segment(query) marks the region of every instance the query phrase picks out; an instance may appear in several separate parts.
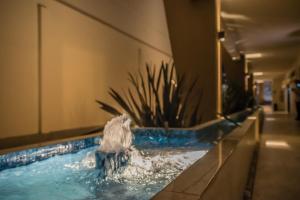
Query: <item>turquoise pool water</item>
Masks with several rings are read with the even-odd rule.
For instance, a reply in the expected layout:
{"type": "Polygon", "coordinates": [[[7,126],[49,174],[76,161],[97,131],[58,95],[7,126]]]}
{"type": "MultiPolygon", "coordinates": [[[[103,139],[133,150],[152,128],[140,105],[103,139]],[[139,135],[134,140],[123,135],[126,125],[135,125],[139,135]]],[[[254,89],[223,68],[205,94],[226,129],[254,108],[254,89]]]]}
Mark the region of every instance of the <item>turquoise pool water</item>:
{"type": "Polygon", "coordinates": [[[95,160],[94,153],[97,147],[91,147],[73,154],[69,154],[57,156],[41,161],[35,162],[29,165],[4,170],[0,172],[0,186],[1,190],[0,195],[1,200],[70,200],[89,200],[100,199],[137,200],[149,199],[159,191],[178,175],[185,168],[204,155],[206,151],[195,148],[189,149],[154,149],[143,151],[143,160],[136,159],[112,176],[105,179],[98,179],[98,171],[95,167],[95,160]]]}
{"type": "Polygon", "coordinates": [[[142,200],[151,199],[157,192],[161,191],[164,187],[178,176],[181,172],[207,153],[207,152],[214,144],[217,139],[229,133],[235,128],[232,123],[224,121],[215,125],[199,130],[176,130],[150,129],[138,129],[134,130],[135,136],[134,145],[137,150],[138,154],[132,154],[127,164],[119,169],[114,173],[104,178],[99,178],[99,169],[96,170],[95,153],[99,145],[99,137],[70,142],[17,152],[12,153],[0,156],[0,200],[116,200],[142,200]]]}

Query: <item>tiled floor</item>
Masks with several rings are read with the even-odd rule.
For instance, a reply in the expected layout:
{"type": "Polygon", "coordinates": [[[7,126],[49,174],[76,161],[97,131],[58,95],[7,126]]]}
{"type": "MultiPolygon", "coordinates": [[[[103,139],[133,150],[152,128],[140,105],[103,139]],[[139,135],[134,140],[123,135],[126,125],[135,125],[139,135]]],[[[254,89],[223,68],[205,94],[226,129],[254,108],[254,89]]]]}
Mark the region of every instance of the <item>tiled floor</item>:
{"type": "Polygon", "coordinates": [[[300,199],[300,121],[295,121],[292,117],[285,114],[267,114],[266,118],[264,131],[262,137],[255,180],[253,198],[255,200],[293,200],[300,199]]]}

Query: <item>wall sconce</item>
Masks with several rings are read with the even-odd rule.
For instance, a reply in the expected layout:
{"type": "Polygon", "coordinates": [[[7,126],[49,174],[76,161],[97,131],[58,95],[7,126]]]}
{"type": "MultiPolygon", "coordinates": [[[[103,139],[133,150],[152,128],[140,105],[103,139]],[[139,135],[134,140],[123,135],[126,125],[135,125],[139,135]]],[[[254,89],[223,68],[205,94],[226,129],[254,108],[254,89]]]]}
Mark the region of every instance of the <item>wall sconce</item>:
{"type": "Polygon", "coordinates": [[[219,41],[224,42],[225,40],[225,31],[219,31],[217,35],[219,41]]]}
{"type": "Polygon", "coordinates": [[[250,78],[251,76],[251,74],[249,73],[245,73],[245,77],[250,78]]]}

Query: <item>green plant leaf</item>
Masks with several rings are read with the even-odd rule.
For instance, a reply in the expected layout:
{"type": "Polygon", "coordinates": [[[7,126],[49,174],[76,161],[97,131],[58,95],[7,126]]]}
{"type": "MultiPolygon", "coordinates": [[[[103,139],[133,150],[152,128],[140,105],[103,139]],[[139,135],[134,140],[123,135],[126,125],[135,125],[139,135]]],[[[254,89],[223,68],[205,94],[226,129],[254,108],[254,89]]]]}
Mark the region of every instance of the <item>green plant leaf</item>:
{"type": "Polygon", "coordinates": [[[97,100],[95,101],[98,103],[100,108],[105,111],[113,115],[114,116],[122,115],[121,114],[121,112],[120,112],[115,108],[101,101],[97,100]]]}
{"type": "MultiPolygon", "coordinates": [[[[140,126],[150,127],[154,126],[163,127],[167,126],[170,127],[182,127],[196,124],[200,122],[199,112],[200,100],[195,104],[194,111],[191,106],[194,99],[191,99],[191,95],[194,91],[197,80],[193,81],[190,86],[186,87],[186,80],[185,76],[176,76],[174,64],[170,65],[167,63],[162,62],[159,69],[157,71],[155,66],[151,67],[146,63],[146,76],[144,76],[140,70],[136,74],[128,73],[128,79],[130,83],[130,88],[127,88],[127,93],[123,92],[123,98],[118,92],[111,88],[110,87],[109,94],[118,104],[121,107],[128,113],[136,124],[140,126]],[[174,83],[174,77],[176,77],[178,81],[174,83]]],[[[101,109],[111,114],[116,115],[122,114],[117,109],[101,101],[97,101],[101,109]]]]}

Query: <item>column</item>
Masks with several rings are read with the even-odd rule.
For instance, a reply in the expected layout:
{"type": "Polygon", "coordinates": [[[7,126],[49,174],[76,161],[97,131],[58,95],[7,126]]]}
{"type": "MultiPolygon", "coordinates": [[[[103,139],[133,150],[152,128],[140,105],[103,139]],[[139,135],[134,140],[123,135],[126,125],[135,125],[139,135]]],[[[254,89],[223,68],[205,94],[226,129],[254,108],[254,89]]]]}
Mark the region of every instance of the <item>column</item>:
{"type": "Polygon", "coordinates": [[[171,44],[173,56],[175,62],[177,73],[186,75],[190,81],[196,78],[199,80],[197,86],[198,92],[195,93],[195,101],[201,90],[203,93],[202,102],[200,108],[203,121],[207,121],[216,118],[216,113],[221,112],[221,57],[220,59],[221,52],[220,43],[217,38],[217,34],[220,30],[220,0],[214,0],[164,0],[167,20],[171,44]]]}
{"type": "Polygon", "coordinates": [[[224,66],[224,70],[229,81],[237,85],[241,86],[241,88],[245,89],[245,66],[246,64],[244,55],[240,55],[240,58],[236,60],[233,60],[231,56],[223,46],[222,48],[222,65],[224,66]]]}

